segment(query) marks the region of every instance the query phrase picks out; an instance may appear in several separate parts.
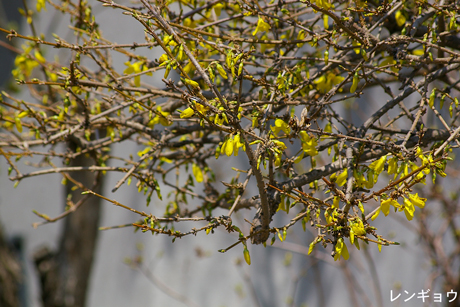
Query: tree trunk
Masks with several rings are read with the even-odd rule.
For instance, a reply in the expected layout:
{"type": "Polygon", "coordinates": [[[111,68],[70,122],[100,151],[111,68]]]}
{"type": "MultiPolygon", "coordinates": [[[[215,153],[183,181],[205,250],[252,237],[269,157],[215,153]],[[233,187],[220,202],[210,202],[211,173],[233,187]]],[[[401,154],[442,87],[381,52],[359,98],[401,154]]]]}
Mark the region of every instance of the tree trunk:
{"type": "Polygon", "coordinates": [[[15,307],[20,306],[19,288],[21,283],[21,268],[19,258],[11,248],[4,236],[3,231],[1,226],[0,229],[0,306],[9,307],[15,307]]]}
{"type": "MultiPolygon", "coordinates": [[[[101,206],[101,200],[95,196],[81,195],[82,189],[71,190],[73,184],[69,182],[66,187],[66,200],[70,194],[74,204],[86,197],[86,201],[74,212],[65,217],[65,223],[60,240],[59,250],[53,253],[47,249],[42,249],[35,254],[35,260],[42,288],[42,299],[44,307],[83,307],[85,304],[88,285],[96,244],[101,206]]],[[[100,173],[86,172],[71,173],[72,178],[81,183],[86,187],[90,187],[95,192],[100,193],[103,177],[100,173]]],[[[81,155],[71,162],[71,166],[88,166],[95,165],[93,158],[81,155]]],[[[70,149],[74,149],[75,145],[69,144],[70,149]]]]}

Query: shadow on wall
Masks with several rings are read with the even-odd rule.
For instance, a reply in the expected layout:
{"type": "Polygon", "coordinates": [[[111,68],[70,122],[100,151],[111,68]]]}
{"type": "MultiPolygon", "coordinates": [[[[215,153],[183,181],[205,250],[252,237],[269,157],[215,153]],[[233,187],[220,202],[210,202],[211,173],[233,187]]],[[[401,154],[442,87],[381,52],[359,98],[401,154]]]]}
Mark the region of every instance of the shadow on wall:
{"type": "MultiPolygon", "coordinates": [[[[21,22],[22,17],[18,10],[21,5],[21,1],[0,0],[0,28],[19,30],[21,22]]],[[[2,72],[0,75],[0,88],[4,88],[7,83],[11,78],[11,74],[10,72],[13,66],[15,55],[13,51],[8,49],[8,47],[3,43],[7,42],[5,35],[0,35],[0,42],[1,46],[0,51],[0,71],[2,72]],[[2,73],[7,72],[9,73],[2,73]]],[[[12,43],[9,41],[8,46],[12,43]]]]}
{"type": "MultiPolygon", "coordinates": [[[[23,307],[27,306],[26,300],[25,275],[25,260],[23,236],[12,236],[6,232],[0,223],[0,306],[19,306],[23,307]]],[[[14,64],[15,54],[11,47],[12,43],[7,40],[5,35],[0,35],[0,73],[0,89],[8,88],[8,82],[12,81],[11,71],[14,64]]],[[[0,0],[0,28],[20,30],[20,26],[22,17],[18,10],[21,5],[21,1],[0,0]]]]}

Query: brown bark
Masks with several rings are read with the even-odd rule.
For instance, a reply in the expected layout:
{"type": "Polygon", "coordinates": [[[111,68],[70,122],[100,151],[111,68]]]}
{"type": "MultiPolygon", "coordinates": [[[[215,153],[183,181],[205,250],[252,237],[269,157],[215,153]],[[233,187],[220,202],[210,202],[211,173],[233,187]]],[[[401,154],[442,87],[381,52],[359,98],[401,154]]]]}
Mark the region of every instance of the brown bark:
{"type": "MultiPolygon", "coordinates": [[[[99,198],[90,196],[79,208],[65,219],[65,223],[60,240],[59,250],[53,253],[47,249],[42,249],[35,254],[35,260],[42,288],[42,299],[44,307],[78,307],[85,306],[86,297],[90,273],[97,239],[101,202],[99,198]]],[[[77,172],[71,174],[72,178],[81,183],[86,187],[93,187],[93,191],[100,193],[102,176],[98,173],[88,172],[77,172]]],[[[91,157],[79,156],[71,162],[71,166],[89,166],[94,165],[94,161],[91,157]]],[[[70,193],[73,204],[87,195],[81,195],[81,189],[71,190],[73,184],[68,184],[66,188],[66,198],[70,193]]]]}
{"type": "Polygon", "coordinates": [[[14,254],[14,252],[8,244],[4,236],[2,228],[0,226],[0,306],[9,307],[13,307],[20,306],[19,293],[19,288],[21,281],[21,271],[20,262],[18,256],[14,254]]]}

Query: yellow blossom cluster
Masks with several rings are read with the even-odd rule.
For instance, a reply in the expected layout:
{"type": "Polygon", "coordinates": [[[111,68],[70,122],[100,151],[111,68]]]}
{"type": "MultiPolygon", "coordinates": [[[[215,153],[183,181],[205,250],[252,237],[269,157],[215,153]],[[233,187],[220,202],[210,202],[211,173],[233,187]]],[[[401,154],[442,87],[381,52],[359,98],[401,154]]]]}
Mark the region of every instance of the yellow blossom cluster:
{"type": "Polygon", "coordinates": [[[422,198],[418,196],[418,193],[414,194],[409,194],[408,198],[404,197],[403,205],[399,204],[397,200],[390,198],[381,201],[380,207],[372,217],[372,220],[376,219],[378,215],[382,212],[387,216],[390,210],[390,206],[394,206],[396,212],[396,210],[400,211],[404,211],[406,217],[409,221],[413,219],[414,214],[415,210],[415,206],[422,208],[425,206],[426,198],[422,198]]]}
{"type": "Polygon", "coordinates": [[[34,52],[33,58],[30,53],[33,49],[32,45],[27,46],[23,45],[22,47],[24,52],[18,55],[15,59],[14,64],[16,68],[12,72],[13,76],[17,79],[24,79],[25,77],[29,77],[32,73],[33,69],[42,64],[46,62],[46,60],[41,53],[36,49],[34,52]]]}
{"type": "Polygon", "coordinates": [[[238,156],[239,148],[243,147],[243,151],[247,150],[246,149],[245,145],[241,140],[239,132],[238,134],[237,134],[233,137],[230,135],[224,142],[221,147],[220,152],[224,153],[228,156],[232,156],[230,155],[234,154],[234,156],[238,156]]]}
{"type": "MultiPolygon", "coordinates": [[[[209,109],[208,107],[201,104],[197,102],[196,103],[192,101],[197,112],[203,115],[203,116],[206,115],[206,114],[209,109]]],[[[180,118],[189,118],[193,116],[195,114],[195,110],[190,107],[189,107],[180,113],[180,118]]]]}
{"type": "Polygon", "coordinates": [[[195,178],[198,183],[202,182],[203,180],[203,173],[201,169],[197,164],[193,163],[192,166],[192,171],[195,178]]]}
{"type": "Polygon", "coordinates": [[[173,122],[169,119],[170,115],[170,113],[168,112],[162,111],[162,107],[160,106],[157,107],[157,112],[156,116],[151,119],[148,123],[148,127],[153,128],[154,125],[159,123],[164,126],[168,126],[172,125],[173,122]]]}
{"type": "MultiPolygon", "coordinates": [[[[145,65],[145,61],[139,61],[132,63],[128,61],[124,63],[127,67],[124,71],[124,74],[136,74],[136,76],[134,76],[134,83],[136,87],[140,87],[140,73],[144,72],[144,71],[148,70],[147,66],[145,65]]],[[[152,76],[152,72],[147,72],[146,75],[152,76]]]]}
{"type": "Polygon", "coordinates": [[[269,24],[266,22],[260,17],[259,17],[256,28],[252,34],[254,36],[259,32],[265,32],[271,28],[270,24],[269,24]]]}
{"type": "Polygon", "coordinates": [[[330,71],[324,75],[314,80],[313,83],[316,84],[316,87],[320,93],[326,93],[331,90],[334,86],[341,83],[344,79],[344,77],[337,75],[330,71]]]}
{"type": "Polygon", "coordinates": [[[287,147],[282,141],[276,140],[272,140],[272,141],[275,145],[274,151],[275,159],[275,166],[280,166],[281,164],[281,160],[282,154],[287,148],[287,147]]]}
{"type": "Polygon", "coordinates": [[[317,140],[309,135],[306,131],[302,131],[299,133],[303,151],[310,156],[314,156],[318,155],[318,151],[317,151],[316,147],[318,144],[317,140]]]}
{"type": "Polygon", "coordinates": [[[339,238],[337,242],[335,247],[335,251],[334,260],[337,261],[340,257],[341,256],[346,260],[350,259],[349,258],[349,253],[346,245],[343,239],[344,238],[339,238]]]}
{"type": "Polygon", "coordinates": [[[214,117],[214,123],[217,125],[222,125],[225,123],[223,122],[228,123],[227,115],[223,111],[224,109],[225,108],[221,107],[218,109],[223,112],[220,113],[217,113],[214,117]]]}
{"type": "Polygon", "coordinates": [[[315,4],[320,7],[327,10],[331,8],[332,7],[332,3],[331,5],[330,0],[315,0],[315,4]]]}
{"type": "Polygon", "coordinates": [[[281,119],[276,119],[275,122],[275,126],[270,126],[270,127],[276,137],[278,135],[280,131],[283,131],[287,136],[290,132],[290,128],[288,124],[281,119]]]}

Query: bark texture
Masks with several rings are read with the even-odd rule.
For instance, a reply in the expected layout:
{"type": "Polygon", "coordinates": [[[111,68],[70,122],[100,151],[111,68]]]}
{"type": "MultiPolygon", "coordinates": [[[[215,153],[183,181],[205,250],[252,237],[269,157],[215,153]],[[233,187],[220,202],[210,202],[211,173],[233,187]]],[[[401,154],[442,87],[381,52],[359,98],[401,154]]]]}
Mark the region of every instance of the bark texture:
{"type": "Polygon", "coordinates": [[[0,227],[0,306],[9,307],[13,307],[20,306],[19,289],[21,281],[21,268],[19,258],[9,244],[5,238],[2,227],[0,227]]]}
{"type": "MultiPolygon", "coordinates": [[[[98,233],[98,226],[101,209],[101,200],[97,197],[86,195],[81,195],[82,189],[71,190],[73,184],[68,184],[66,188],[66,199],[70,199],[68,195],[72,196],[71,200],[75,206],[80,201],[84,200],[77,210],[66,217],[58,251],[54,252],[46,248],[39,250],[35,255],[35,260],[42,288],[42,301],[44,307],[80,307],[85,306],[86,296],[98,233]]],[[[96,192],[100,193],[103,178],[99,173],[87,172],[77,172],[71,174],[72,178],[96,192]]],[[[94,165],[94,159],[81,155],[71,162],[71,166],[89,166],[94,165]]],[[[69,147],[75,147],[72,143],[69,147]]]]}

